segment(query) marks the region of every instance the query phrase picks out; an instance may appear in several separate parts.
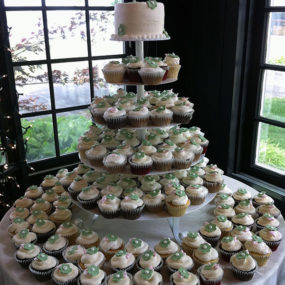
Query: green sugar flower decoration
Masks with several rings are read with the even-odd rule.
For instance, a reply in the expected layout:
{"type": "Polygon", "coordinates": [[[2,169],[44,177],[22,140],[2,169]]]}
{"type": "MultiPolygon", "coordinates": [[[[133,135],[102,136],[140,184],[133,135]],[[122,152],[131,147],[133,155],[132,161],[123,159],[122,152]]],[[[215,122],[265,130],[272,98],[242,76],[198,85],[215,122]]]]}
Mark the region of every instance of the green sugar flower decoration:
{"type": "Polygon", "coordinates": [[[149,269],[143,269],[142,271],[141,269],[140,275],[143,280],[149,280],[151,279],[153,274],[153,270],[149,269]]]}
{"type": "Polygon", "coordinates": [[[99,183],[100,184],[104,182],[105,180],[105,176],[102,176],[96,179],[96,183],[99,183]]]}
{"type": "Polygon", "coordinates": [[[218,215],[217,218],[218,221],[221,222],[226,222],[227,221],[227,217],[223,215],[218,215]]]}
{"type": "Polygon", "coordinates": [[[258,242],[258,243],[262,243],[263,241],[264,240],[260,237],[254,234],[252,236],[252,240],[258,242]]]}
{"type": "Polygon", "coordinates": [[[181,190],[176,190],[175,193],[177,196],[182,197],[186,196],[185,192],[181,190]]]}
{"type": "Polygon", "coordinates": [[[19,236],[21,239],[25,239],[29,233],[29,230],[28,229],[24,229],[19,232],[19,236]]]}
{"type": "Polygon", "coordinates": [[[227,200],[229,197],[229,195],[227,194],[219,194],[219,198],[222,200],[227,200]]]}
{"type": "Polygon", "coordinates": [[[187,237],[195,239],[198,237],[198,233],[196,232],[188,232],[187,237]]]}
{"type": "Polygon", "coordinates": [[[24,211],[24,208],[20,207],[17,207],[16,210],[16,212],[21,213],[25,212],[24,211]]]}
{"type": "Polygon", "coordinates": [[[154,252],[151,250],[146,251],[142,256],[142,258],[144,261],[148,261],[154,256],[154,252]]]}
{"type": "Polygon", "coordinates": [[[166,106],[164,105],[161,106],[156,109],[156,112],[162,112],[166,110],[166,106]]]}
{"type": "Polygon", "coordinates": [[[106,107],[106,103],[103,101],[100,102],[96,104],[96,108],[105,108],[106,107]]]}
{"type": "Polygon", "coordinates": [[[74,225],[72,223],[68,221],[69,222],[64,222],[63,225],[64,228],[70,228],[74,225]]]}
{"type": "Polygon", "coordinates": [[[272,219],[273,217],[274,216],[269,213],[265,213],[264,212],[263,217],[267,219],[272,219]]]}
{"type": "Polygon", "coordinates": [[[25,250],[29,251],[34,249],[35,248],[34,244],[30,243],[25,243],[23,247],[25,250]]]}
{"type": "Polygon", "coordinates": [[[256,196],[260,197],[264,197],[266,193],[263,191],[261,192],[256,196]]]}
{"type": "Polygon", "coordinates": [[[92,230],[88,229],[83,229],[81,232],[82,235],[84,236],[88,236],[92,234],[94,232],[92,230]]]}
{"type": "Polygon", "coordinates": [[[176,178],[175,175],[176,174],[170,173],[169,173],[165,175],[165,178],[171,180],[176,178]]]}
{"type": "Polygon", "coordinates": [[[56,178],[52,175],[47,175],[43,178],[49,180],[56,178]]]}
{"type": "Polygon", "coordinates": [[[204,243],[199,246],[199,250],[203,253],[207,253],[210,252],[211,248],[211,245],[207,243],[204,243]]]}
{"type": "Polygon", "coordinates": [[[149,182],[153,182],[155,180],[154,176],[149,175],[151,176],[146,176],[144,177],[144,181],[149,182]]]}
{"type": "Polygon", "coordinates": [[[109,234],[106,236],[109,241],[116,241],[118,238],[118,236],[114,234],[109,234]]]}
{"type": "Polygon", "coordinates": [[[125,25],[121,24],[120,24],[118,28],[118,35],[121,36],[125,35],[126,31],[126,29],[125,25]]]}
{"type": "Polygon", "coordinates": [[[230,207],[230,205],[226,204],[221,204],[220,206],[224,209],[229,209],[230,207]]]}
{"type": "Polygon", "coordinates": [[[247,189],[239,188],[237,192],[242,195],[248,194],[246,193],[249,191],[245,190],[247,189]]]}
{"type": "Polygon", "coordinates": [[[171,53],[169,53],[165,55],[168,57],[175,58],[179,58],[179,56],[178,56],[174,53],[169,54],[171,53]]]}
{"type": "Polygon", "coordinates": [[[72,272],[72,270],[69,264],[63,264],[59,267],[61,274],[66,275],[72,272]]]}
{"type": "Polygon", "coordinates": [[[67,252],[69,254],[67,255],[72,255],[78,250],[78,246],[76,246],[78,245],[74,246],[67,252]]]}
{"type": "Polygon", "coordinates": [[[246,213],[240,213],[235,216],[235,217],[239,219],[242,218],[246,217],[248,214],[246,213]]]}
{"type": "Polygon", "coordinates": [[[180,260],[183,256],[184,254],[181,252],[177,252],[173,254],[172,253],[171,259],[175,261],[176,261],[180,260]]]}
{"type": "Polygon", "coordinates": [[[174,146],[175,144],[170,140],[166,140],[165,143],[170,146],[174,146]]]}
{"type": "Polygon", "coordinates": [[[37,204],[41,204],[45,203],[45,200],[41,198],[37,199],[36,202],[37,204]]]}
{"type": "Polygon", "coordinates": [[[184,268],[180,267],[178,270],[178,271],[183,278],[188,279],[190,275],[190,273],[184,268]]]}
{"type": "Polygon", "coordinates": [[[127,252],[126,250],[120,250],[116,252],[115,255],[115,256],[119,257],[124,256],[128,253],[127,252]]]}
{"type": "Polygon", "coordinates": [[[55,193],[53,189],[48,189],[47,191],[46,189],[46,194],[49,195],[53,195],[55,193]]]}
{"type": "Polygon", "coordinates": [[[30,190],[34,191],[38,189],[38,186],[37,185],[33,185],[29,187],[29,191],[30,190]]]}
{"type": "Polygon", "coordinates": [[[158,189],[154,189],[156,190],[152,190],[149,194],[153,197],[156,197],[160,192],[160,190],[158,189]]]}
{"type": "Polygon", "coordinates": [[[144,158],[145,154],[144,152],[138,152],[135,154],[135,158],[137,159],[141,159],[144,158]]]}
{"type": "Polygon", "coordinates": [[[238,231],[245,231],[246,230],[246,226],[240,225],[239,225],[235,227],[238,231]]]}
{"type": "Polygon", "coordinates": [[[266,225],[265,228],[267,231],[277,231],[278,229],[277,228],[272,226],[266,225]]]}
{"type": "Polygon", "coordinates": [[[149,58],[146,58],[145,60],[149,66],[153,68],[157,68],[158,67],[157,63],[149,58]]]}
{"type": "Polygon", "coordinates": [[[132,187],[127,189],[126,188],[125,193],[131,193],[135,191],[136,189],[136,187],[132,187]]]}
{"type": "Polygon", "coordinates": [[[131,243],[134,248],[140,248],[142,245],[142,240],[137,238],[133,239],[132,238],[131,243]]]}
{"type": "Polygon", "coordinates": [[[136,194],[132,194],[128,197],[130,197],[130,199],[135,201],[139,200],[139,196],[136,194]]]}
{"type": "Polygon", "coordinates": [[[166,239],[162,239],[159,244],[161,244],[159,245],[163,248],[166,248],[170,245],[171,241],[169,238],[164,238],[166,239]]]}
{"type": "Polygon", "coordinates": [[[47,260],[48,259],[48,255],[44,253],[41,253],[37,255],[37,259],[40,261],[42,261],[42,262],[47,260]]]}
{"type": "Polygon", "coordinates": [[[124,277],[124,271],[119,271],[115,273],[112,275],[112,281],[114,281],[116,283],[120,282],[124,277]]]}
{"type": "Polygon", "coordinates": [[[196,166],[194,166],[190,168],[190,172],[198,172],[200,168],[196,166]]]}
{"type": "Polygon", "coordinates": [[[205,230],[210,233],[215,231],[217,228],[217,226],[216,225],[212,223],[209,223],[205,225],[205,230]]]}
{"type": "Polygon", "coordinates": [[[227,237],[223,237],[222,240],[223,242],[228,243],[233,241],[235,239],[231,236],[225,236],[227,237]]]}
{"type": "Polygon", "coordinates": [[[84,192],[85,193],[90,191],[92,187],[91,186],[87,186],[87,187],[82,188],[82,192],[84,192]]]}
{"type": "Polygon", "coordinates": [[[107,197],[106,198],[110,200],[113,200],[117,197],[113,194],[109,194],[105,196],[107,197]]]}
{"type": "Polygon", "coordinates": [[[98,254],[99,249],[96,247],[94,246],[87,249],[87,254],[92,255],[96,254],[97,252],[98,254]]]}
{"type": "Polygon", "coordinates": [[[240,202],[239,205],[242,206],[249,206],[250,205],[250,201],[248,200],[244,200],[240,202]]]}
{"type": "Polygon", "coordinates": [[[204,267],[205,270],[210,270],[214,269],[217,265],[217,263],[209,263],[211,264],[206,264],[204,267]]]}
{"type": "Polygon", "coordinates": [[[13,221],[14,223],[19,224],[24,222],[24,219],[22,218],[15,218],[13,221]]]}
{"type": "Polygon", "coordinates": [[[236,257],[238,260],[245,259],[250,256],[249,255],[249,254],[247,250],[246,251],[242,251],[236,254],[236,257]]]}
{"type": "Polygon", "coordinates": [[[43,219],[37,219],[36,221],[36,225],[39,227],[41,227],[46,224],[46,221],[43,219]]]}
{"type": "Polygon", "coordinates": [[[188,173],[188,178],[193,179],[194,179],[198,178],[198,174],[196,173],[190,173],[192,172],[188,173]]]}
{"type": "Polygon", "coordinates": [[[98,275],[99,273],[99,269],[98,267],[94,265],[91,265],[87,267],[87,272],[89,275],[94,277],[98,275]]]}
{"type": "Polygon", "coordinates": [[[49,243],[53,244],[59,239],[59,235],[58,234],[54,234],[56,235],[51,236],[48,240],[49,243]]]}

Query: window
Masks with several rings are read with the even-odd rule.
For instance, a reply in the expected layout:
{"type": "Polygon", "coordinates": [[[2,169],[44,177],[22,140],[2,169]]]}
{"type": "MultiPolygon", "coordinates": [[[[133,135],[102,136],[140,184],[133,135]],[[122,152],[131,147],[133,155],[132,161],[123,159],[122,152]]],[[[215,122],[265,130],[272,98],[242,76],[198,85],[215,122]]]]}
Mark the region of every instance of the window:
{"type": "MultiPolygon", "coordinates": [[[[103,96],[115,91],[118,87],[105,83],[101,70],[104,64],[110,60],[124,56],[124,43],[110,41],[110,37],[113,32],[114,4],[121,1],[115,0],[4,0],[4,6],[9,32],[9,40],[16,87],[22,127],[27,149],[26,155],[28,162],[32,163],[41,160],[55,161],[59,165],[59,158],[67,157],[77,151],[77,140],[91,123],[88,107],[94,96],[103,96]]],[[[0,155],[0,162],[4,159],[0,155]]]]}
{"type": "Polygon", "coordinates": [[[284,185],[285,171],[285,0],[263,0],[261,1],[252,1],[250,4],[251,15],[249,21],[247,45],[247,55],[245,63],[246,84],[244,86],[242,107],[245,114],[241,123],[241,146],[237,158],[240,162],[240,169],[241,171],[278,186],[284,185]]]}

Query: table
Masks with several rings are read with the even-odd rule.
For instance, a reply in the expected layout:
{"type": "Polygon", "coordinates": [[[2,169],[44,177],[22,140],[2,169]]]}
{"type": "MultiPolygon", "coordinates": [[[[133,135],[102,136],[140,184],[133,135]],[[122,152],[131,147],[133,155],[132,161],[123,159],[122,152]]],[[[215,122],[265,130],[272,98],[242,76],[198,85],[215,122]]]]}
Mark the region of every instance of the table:
{"type": "MultiPolygon", "coordinates": [[[[160,219],[152,221],[139,221],[111,220],[107,220],[100,217],[92,227],[102,236],[107,233],[116,233],[126,241],[132,237],[139,237],[146,241],[153,247],[157,241],[164,237],[172,237],[171,231],[168,225],[167,219],[160,219]]],[[[28,270],[23,269],[14,259],[15,248],[11,242],[7,230],[9,223],[8,217],[10,212],[9,210],[2,220],[0,224],[0,285],[15,285],[19,284],[24,285],[37,285],[41,284],[46,285],[54,284],[50,281],[44,282],[37,281],[28,270]]],[[[284,238],[277,251],[273,253],[269,261],[265,266],[258,269],[253,279],[248,282],[240,282],[240,284],[263,285],[263,284],[278,285],[285,284],[285,271],[284,267],[285,251],[285,225],[283,217],[278,217],[281,223],[280,230],[283,234],[284,238]]],[[[213,214],[214,204],[212,203],[197,211],[181,218],[180,225],[182,231],[197,231],[203,222],[213,220],[213,214]]],[[[225,176],[225,182],[234,192],[240,187],[248,189],[253,195],[257,192],[245,184],[231,178],[225,176]]],[[[221,261],[220,263],[224,266],[225,274],[222,284],[239,284],[233,276],[227,264],[221,261]]],[[[81,218],[84,222],[84,227],[92,223],[92,216],[80,216],[83,214],[78,208],[73,211],[75,219],[81,218]]],[[[168,273],[163,271],[164,278],[168,279],[168,273]]],[[[170,283],[164,282],[165,285],[170,283]]]]}

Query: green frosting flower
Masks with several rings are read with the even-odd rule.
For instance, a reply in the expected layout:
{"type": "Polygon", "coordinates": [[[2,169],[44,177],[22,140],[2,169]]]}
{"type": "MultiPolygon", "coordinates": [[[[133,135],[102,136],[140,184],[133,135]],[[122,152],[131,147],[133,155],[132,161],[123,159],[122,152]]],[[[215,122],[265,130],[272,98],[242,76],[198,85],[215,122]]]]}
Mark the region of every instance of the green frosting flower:
{"type": "Polygon", "coordinates": [[[169,173],[165,175],[165,178],[170,180],[175,179],[175,174],[171,173],[169,173]]]}
{"type": "Polygon", "coordinates": [[[139,200],[139,196],[136,194],[132,194],[128,197],[130,197],[130,199],[135,201],[139,200]]]}
{"type": "Polygon", "coordinates": [[[146,61],[148,65],[153,68],[157,68],[158,67],[157,63],[149,58],[145,58],[145,63],[146,61]]]}
{"type": "Polygon", "coordinates": [[[246,226],[240,225],[236,226],[235,229],[237,229],[239,231],[245,231],[246,230],[246,226]]]}
{"type": "Polygon", "coordinates": [[[158,135],[162,135],[166,134],[166,131],[162,129],[158,128],[159,129],[155,129],[155,131],[158,135]]]}
{"type": "Polygon", "coordinates": [[[96,179],[96,183],[100,184],[104,182],[105,180],[105,176],[102,176],[96,179]]]}
{"type": "Polygon", "coordinates": [[[46,194],[49,195],[53,195],[55,193],[53,189],[48,189],[47,191],[46,189],[46,194]]]}
{"type": "Polygon", "coordinates": [[[209,263],[211,264],[206,264],[203,268],[206,270],[211,270],[215,269],[218,265],[217,263],[209,263]]]}
{"type": "Polygon", "coordinates": [[[103,138],[103,140],[108,142],[112,141],[113,137],[112,139],[112,136],[109,135],[105,135],[103,138]]]}
{"type": "Polygon", "coordinates": [[[174,146],[175,144],[170,140],[166,140],[165,143],[170,146],[174,146]]]}
{"type": "Polygon", "coordinates": [[[271,231],[277,231],[278,229],[277,228],[272,226],[266,225],[265,228],[266,230],[271,231]]]}
{"type": "Polygon", "coordinates": [[[41,198],[40,198],[35,201],[37,204],[41,204],[45,203],[45,200],[41,198]]]}
{"type": "Polygon", "coordinates": [[[181,190],[176,190],[175,193],[177,196],[182,197],[186,196],[185,192],[181,190]]]}
{"type": "Polygon", "coordinates": [[[24,219],[22,218],[15,218],[13,221],[14,223],[19,224],[24,222],[24,219]]]}
{"type": "Polygon", "coordinates": [[[184,268],[180,267],[178,270],[178,271],[183,278],[188,279],[190,275],[190,273],[184,268]]]}
{"type": "Polygon", "coordinates": [[[240,213],[235,216],[235,217],[239,219],[242,218],[246,217],[248,214],[246,213],[240,213]]]}
{"type": "Polygon", "coordinates": [[[218,215],[217,218],[218,221],[221,222],[226,222],[227,221],[227,217],[223,215],[218,215]]]}
{"type": "Polygon", "coordinates": [[[226,236],[222,238],[222,241],[226,243],[232,242],[234,239],[232,236],[226,236]]]}
{"type": "Polygon", "coordinates": [[[154,252],[151,250],[146,251],[142,256],[142,258],[144,261],[148,261],[154,256],[154,252]]]}
{"type": "Polygon", "coordinates": [[[78,246],[76,245],[74,246],[67,252],[69,254],[67,255],[72,255],[78,250],[78,246]]]}
{"type": "Polygon", "coordinates": [[[55,184],[55,186],[62,186],[61,182],[57,181],[55,184]]]}
{"type": "Polygon", "coordinates": [[[156,190],[152,190],[149,194],[153,197],[156,197],[160,192],[160,190],[158,189],[154,189],[156,190]]]}
{"type": "Polygon", "coordinates": [[[177,261],[181,259],[184,255],[182,252],[177,252],[173,254],[172,253],[171,259],[175,261],[177,261]]]}
{"type": "Polygon", "coordinates": [[[48,255],[44,253],[39,253],[41,254],[38,254],[36,258],[40,261],[42,261],[42,262],[47,260],[48,259],[48,255]]]}
{"type": "Polygon", "coordinates": [[[170,245],[171,241],[169,238],[164,238],[166,239],[162,239],[159,244],[161,244],[159,245],[163,248],[166,248],[170,245]]]}
{"type": "Polygon", "coordinates": [[[96,104],[96,108],[105,108],[106,106],[106,102],[102,101],[96,104]]]}
{"type": "Polygon", "coordinates": [[[59,268],[61,273],[61,274],[66,275],[72,272],[72,270],[69,264],[62,264],[62,266],[61,264],[59,268]]]}
{"type": "Polygon", "coordinates": [[[274,216],[269,213],[265,213],[264,212],[263,217],[267,219],[272,219],[273,217],[274,216]]]}
{"type": "Polygon", "coordinates": [[[199,246],[199,250],[203,253],[207,253],[210,252],[211,248],[211,245],[207,243],[204,243],[199,246]]]}
{"type": "Polygon", "coordinates": [[[187,237],[196,239],[198,237],[198,233],[196,232],[188,232],[187,237]]]}
{"type": "Polygon", "coordinates": [[[212,223],[209,223],[205,225],[205,230],[210,233],[215,231],[217,228],[217,226],[216,225],[212,223]]]}
{"type": "Polygon", "coordinates": [[[112,281],[114,281],[116,283],[121,281],[124,277],[124,271],[119,271],[115,273],[112,275],[112,281]]]}
{"type": "Polygon", "coordinates": [[[242,195],[248,194],[246,193],[249,191],[245,190],[247,189],[239,188],[237,192],[242,195]]]}
{"type": "Polygon", "coordinates": [[[149,280],[151,279],[153,274],[153,270],[149,269],[143,269],[142,271],[141,269],[140,276],[143,280],[149,280]]]}
{"type": "Polygon", "coordinates": [[[47,175],[43,178],[49,180],[56,178],[52,175],[47,175]]]}
{"type": "Polygon", "coordinates": [[[263,241],[264,240],[260,237],[254,234],[252,236],[252,240],[258,242],[258,243],[262,243],[263,241]]]}
{"type": "Polygon", "coordinates": [[[141,159],[144,158],[145,154],[144,152],[138,152],[135,154],[135,158],[137,159],[141,159]]]}
{"type": "Polygon", "coordinates": [[[238,260],[245,259],[248,257],[249,257],[249,255],[248,251],[242,251],[238,253],[237,252],[236,257],[238,260]]]}
{"type": "Polygon", "coordinates": [[[39,227],[41,227],[46,224],[46,221],[43,219],[37,219],[36,221],[36,225],[39,227]]]}
{"type": "Polygon", "coordinates": [[[198,130],[198,127],[194,126],[192,127],[190,127],[189,130],[190,132],[194,132],[198,130]]]}
{"type": "Polygon", "coordinates": [[[120,24],[118,28],[118,35],[121,36],[125,35],[126,31],[126,29],[125,25],[121,24],[120,24]]]}
{"type": "Polygon", "coordinates": [[[62,224],[64,228],[70,228],[74,225],[72,223],[68,221],[69,222],[65,222],[62,224]]]}
{"type": "Polygon", "coordinates": [[[38,186],[37,185],[33,185],[28,188],[28,189],[32,191],[34,191],[38,189],[38,186]]]}
{"type": "Polygon", "coordinates": [[[91,186],[87,186],[87,187],[82,188],[82,192],[85,192],[83,193],[90,191],[92,187],[91,186]]]}
{"type": "Polygon", "coordinates": [[[83,229],[81,232],[82,235],[84,236],[88,236],[92,234],[94,232],[92,230],[88,229],[83,229]]]}
{"type": "Polygon", "coordinates": [[[131,193],[135,191],[136,189],[136,187],[132,187],[127,189],[126,188],[125,193],[131,193]]]}
{"type": "MultiPolygon", "coordinates": [[[[167,53],[166,56],[169,57],[174,58],[178,58],[180,57],[175,54],[176,53],[169,54],[171,53],[167,53]]],[[[190,127],[190,129],[191,129],[191,128],[190,127]]]]}
{"type": "Polygon", "coordinates": [[[192,166],[190,169],[190,172],[198,172],[200,168],[196,166],[192,166]]]}
{"type": "Polygon", "coordinates": [[[219,194],[219,198],[222,200],[227,200],[229,197],[229,195],[227,194],[219,194]]]}
{"type": "Polygon", "coordinates": [[[24,208],[20,207],[17,207],[16,210],[16,212],[20,213],[24,212],[24,208]]]}
{"type": "Polygon", "coordinates": [[[242,206],[249,206],[250,205],[250,201],[248,200],[244,200],[240,202],[239,205],[242,206]]]}
{"type": "Polygon", "coordinates": [[[256,196],[263,198],[261,197],[264,197],[266,193],[263,191],[261,192],[256,196]]]}
{"type": "Polygon", "coordinates": [[[150,176],[145,176],[144,179],[144,181],[149,182],[153,182],[155,180],[154,176],[148,175],[150,176]]]}
{"type": "Polygon", "coordinates": [[[164,105],[161,106],[156,109],[156,112],[162,112],[166,110],[166,106],[164,105]]]}
{"type": "Polygon", "coordinates": [[[224,209],[229,209],[230,207],[230,205],[226,204],[220,204],[220,206],[224,209]]]}
{"type": "Polygon", "coordinates": [[[193,179],[194,179],[198,178],[198,174],[196,173],[190,173],[192,172],[188,173],[188,178],[193,179]]]}
{"type": "Polygon", "coordinates": [[[181,147],[176,147],[175,150],[175,152],[180,152],[184,149],[181,147]]]}
{"type": "Polygon", "coordinates": [[[19,232],[19,236],[21,239],[25,239],[29,233],[29,230],[28,229],[24,229],[19,232]]]}
{"type": "Polygon", "coordinates": [[[99,249],[96,247],[94,246],[87,249],[87,254],[92,255],[96,254],[97,252],[98,254],[99,249]]]}
{"type": "Polygon", "coordinates": [[[114,254],[118,257],[124,256],[128,253],[127,252],[126,250],[120,250],[118,251],[114,254]]]}
{"type": "Polygon", "coordinates": [[[147,140],[152,140],[156,138],[157,136],[154,134],[149,134],[147,138],[149,139],[147,140]]]}
{"type": "Polygon", "coordinates": [[[133,239],[132,238],[131,243],[134,248],[140,248],[142,245],[142,240],[137,238],[133,239]]]}
{"type": "Polygon", "coordinates": [[[48,239],[48,241],[49,243],[53,244],[59,239],[59,235],[57,234],[53,235],[48,239]]]}
{"type": "Polygon", "coordinates": [[[118,236],[114,234],[109,234],[106,236],[109,241],[116,241],[118,238],[118,236]]]}
{"type": "Polygon", "coordinates": [[[34,249],[35,248],[34,244],[30,243],[25,243],[23,247],[25,250],[29,251],[34,249]]]}
{"type": "Polygon", "coordinates": [[[106,198],[110,200],[113,200],[117,197],[113,194],[109,194],[105,196],[107,197],[106,198]]]}

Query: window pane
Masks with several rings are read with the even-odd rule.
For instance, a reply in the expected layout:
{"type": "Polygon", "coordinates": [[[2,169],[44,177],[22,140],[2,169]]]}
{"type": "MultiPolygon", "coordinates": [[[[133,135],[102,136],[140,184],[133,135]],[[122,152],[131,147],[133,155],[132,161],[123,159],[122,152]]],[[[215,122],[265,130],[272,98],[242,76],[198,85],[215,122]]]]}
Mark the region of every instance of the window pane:
{"type": "Polygon", "coordinates": [[[12,59],[14,62],[18,62],[31,60],[46,59],[45,48],[43,29],[42,14],[38,11],[14,11],[12,12],[7,12],[7,18],[8,26],[10,29],[9,37],[10,45],[12,52],[12,59]]]}
{"type": "Polygon", "coordinates": [[[61,58],[78,57],[87,56],[86,28],[85,13],[84,11],[48,11],[47,14],[50,46],[51,58],[61,58]]]}
{"type": "Polygon", "coordinates": [[[275,12],[270,14],[269,27],[267,39],[267,47],[266,62],[271,63],[269,64],[285,65],[285,12],[275,12]]]}
{"type": "Polygon", "coordinates": [[[259,132],[257,144],[256,159],[256,163],[261,166],[280,173],[285,174],[285,129],[263,123],[259,123],[259,132]]]}
{"type": "Polygon", "coordinates": [[[285,122],[285,84],[284,86],[285,78],[285,72],[266,70],[264,73],[262,97],[262,105],[260,114],[263,116],[268,118],[285,122]]]}
{"type": "Polygon", "coordinates": [[[51,109],[50,98],[49,86],[48,82],[47,67],[44,65],[35,65],[31,66],[15,66],[14,69],[15,80],[17,92],[20,94],[18,99],[19,107],[21,113],[27,113],[31,112],[47,110],[51,109]]]}
{"type": "Polygon", "coordinates": [[[5,0],[5,6],[26,6],[24,7],[29,6],[41,6],[41,0],[31,0],[27,1],[19,0],[5,0]]]}
{"type": "MultiPolygon", "coordinates": [[[[109,60],[99,60],[93,61],[93,79],[94,93],[95,97],[100,97],[111,94],[115,94],[117,90],[117,89],[126,87],[123,85],[119,85],[106,83],[105,79],[104,78],[102,70],[105,64],[107,64],[111,59],[109,60]]],[[[119,60],[117,59],[112,59],[115,60],[119,60]]]]}
{"type": "Polygon", "coordinates": [[[101,55],[122,54],[123,52],[123,42],[112,41],[110,40],[111,36],[114,32],[114,11],[90,11],[90,27],[92,47],[92,55],[95,56],[101,55]]]}
{"type": "Polygon", "coordinates": [[[123,1],[121,0],[89,0],[89,6],[113,6],[117,3],[121,3],[123,1]]]}
{"type": "Polygon", "coordinates": [[[77,111],[61,113],[57,114],[58,133],[60,149],[60,155],[71,153],[77,151],[78,138],[86,131],[91,124],[90,113],[88,110],[79,110],[77,111]]]}
{"type": "Polygon", "coordinates": [[[21,120],[22,126],[25,127],[32,126],[29,128],[24,136],[24,139],[28,139],[27,144],[27,151],[26,155],[28,161],[33,161],[47,158],[55,156],[55,149],[54,138],[52,117],[49,115],[45,116],[41,116],[30,118],[26,118],[21,120]]]}
{"type": "Polygon", "coordinates": [[[270,2],[271,6],[285,6],[285,0],[271,0],[271,4],[270,2]]]}
{"type": "Polygon", "coordinates": [[[83,6],[85,5],[84,0],[67,0],[69,1],[65,0],[46,0],[46,5],[49,6],[83,6]]]}
{"type": "Polygon", "coordinates": [[[53,79],[54,85],[55,100],[56,108],[62,108],[80,105],[90,104],[90,94],[89,75],[88,62],[73,62],[71,63],[66,63],[52,64],[53,79]]]}

